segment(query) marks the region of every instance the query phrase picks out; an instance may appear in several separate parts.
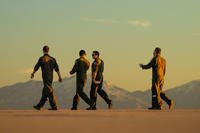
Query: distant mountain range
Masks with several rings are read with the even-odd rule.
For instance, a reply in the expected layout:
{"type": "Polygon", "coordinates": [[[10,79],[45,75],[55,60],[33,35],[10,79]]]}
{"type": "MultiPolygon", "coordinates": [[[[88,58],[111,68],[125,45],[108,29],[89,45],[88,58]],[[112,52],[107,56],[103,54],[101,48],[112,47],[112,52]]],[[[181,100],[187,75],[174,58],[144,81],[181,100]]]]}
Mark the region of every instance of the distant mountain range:
{"type": "MultiPolygon", "coordinates": [[[[41,81],[29,81],[24,83],[18,83],[13,85],[0,88],[0,109],[31,109],[33,105],[37,103],[40,99],[43,85],[41,81]]],[[[105,81],[103,89],[108,93],[110,97],[113,101],[113,108],[123,109],[124,108],[148,108],[151,104],[151,94],[150,90],[144,91],[140,91],[130,92],[116,86],[110,83],[105,81]]],[[[170,89],[166,91],[167,95],[174,100],[175,104],[175,108],[200,108],[200,81],[193,81],[183,85],[170,89]]],[[[60,108],[70,108],[71,106],[73,97],[75,93],[75,76],[71,77],[65,78],[62,83],[54,82],[54,89],[56,93],[57,98],[57,102],[60,108]]],[[[106,104],[98,95],[99,99],[97,104],[98,108],[107,108],[106,104]]],[[[86,86],[85,90],[89,97],[90,83],[91,85],[91,79],[89,79],[86,86]]],[[[88,106],[81,100],[79,108],[85,108],[88,106]]],[[[49,102],[45,105],[49,107],[49,102]]]]}

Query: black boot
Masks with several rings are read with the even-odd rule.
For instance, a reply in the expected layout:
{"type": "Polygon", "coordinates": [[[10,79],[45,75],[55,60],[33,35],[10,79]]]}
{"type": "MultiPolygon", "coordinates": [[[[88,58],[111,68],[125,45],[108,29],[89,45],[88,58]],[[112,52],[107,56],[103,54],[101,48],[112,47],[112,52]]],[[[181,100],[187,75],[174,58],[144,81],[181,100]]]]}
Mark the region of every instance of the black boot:
{"type": "Polygon", "coordinates": [[[91,103],[90,107],[85,110],[96,110],[96,102],[91,102],[91,103]]]}
{"type": "Polygon", "coordinates": [[[112,105],[112,100],[110,100],[108,104],[108,109],[112,109],[113,103],[112,105]]]}
{"type": "Polygon", "coordinates": [[[57,111],[58,109],[58,107],[53,107],[47,110],[53,111],[57,111]]]}
{"type": "Polygon", "coordinates": [[[150,110],[161,110],[161,107],[149,107],[151,108],[147,108],[150,110]]]}
{"type": "Polygon", "coordinates": [[[90,108],[92,107],[89,107],[85,110],[97,110],[97,108],[96,107],[90,108]]]}
{"type": "Polygon", "coordinates": [[[71,110],[78,110],[78,108],[76,107],[72,107],[71,110]]]}
{"type": "Polygon", "coordinates": [[[39,111],[41,110],[41,107],[40,107],[36,105],[37,106],[33,106],[33,108],[39,111]]]}

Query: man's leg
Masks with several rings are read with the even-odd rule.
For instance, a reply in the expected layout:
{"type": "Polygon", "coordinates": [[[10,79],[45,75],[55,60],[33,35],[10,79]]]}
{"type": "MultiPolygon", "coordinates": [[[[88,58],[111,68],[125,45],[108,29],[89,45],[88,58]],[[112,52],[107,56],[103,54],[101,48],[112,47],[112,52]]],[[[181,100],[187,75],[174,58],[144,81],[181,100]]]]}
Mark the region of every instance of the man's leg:
{"type": "Polygon", "coordinates": [[[106,92],[102,89],[103,85],[103,83],[102,83],[98,85],[97,88],[97,92],[104,100],[107,104],[111,101],[110,100],[106,92]]]}
{"type": "Polygon", "coordinates": [[[81,82],[81,80],[77,85],[77,92],[80,97],[89,105],[91,105],[91,101],[88,96],[87,96],[83,90],[85,86],[85,82],[81,82]]]}
{"type": "Polygon", "coordinates": [[[38,108],[42,108],[46,102],[48,97],[48,94],[46,86],[45,85],[42,92],[42,96],[39,103],[37,105],[38,108]]]}
{"type": "Polygon", "coordinates": [[[48,110],[57,110],[56,98],[55,94],[53,90],[52,83],[52,81],[48,80],[47,80],[44,82],[45,86],[47,93],[46,91],[47,95],[48,99],[49,99],[49,103],[51,107],[52,108],[48,110]]]}
{"type": "Polygon", "coordinates": [[[168,98],[164,92],[161,92],[160,95],[163,100],[169,105],[170,104],[172,100],[168,98]]]}
{"type": "Polygon", "coordinates": [[[50,105],[52,108],[53,109],[57,109],[56,99],[56,95],[55,95],[54,91],[53,91],[49,93],[49,101],[50,105]]]}
{"type": "MultiPolygon", "coordinates": [[[[167,97],[167,96],[164,92],[163,93],[161,89],[161,91],[160,95],[161,99],[162,99],[169,105],[169,109],[172,109],[173,107],[173,101],[167,97]]],[[[162,89],[163,87],[163,85],[162,83],[160,88],[162,89]]]]}
{"type": "Polygon", "coordinates": [[[71,109],[73,110],[77,110],[77,107],[79,103],[80,99],[78,94],[77,91],[73,99],[73,104],[71,109]]]}
{"type": "Polygon", "coordinates": [[[161,93],[163,85],[164,84],[163,81],[159,81],[159,83],[158,81],[156,85],[157,91],[157,99],[159,108],[161,108],[163,104],[161,97],[161,93]]]}
{"type": "Polygon", "coordinates": [[[76,93],[73,99],[73,104],[71,109],[73,110],[77,110],[78,109],[78,105],[80,101],[80,94],[79,96],[80,87],[82,86],[82,82],[78,81],[76,81],[76,93]]]}
{"type": "Polygon", "coordinates": [[[97,93],[97,86],[92,82],[90,94],[90,98],[93,103],[94,101],[94,109],[96,109],[97,93]]]}
{"type": "Polygon", "coordinates": [[[56,103],[56,96],[54,92],[55,91],[49,93],[49,102],[51,106],[51,109],[48,110],[58,110],[58,107],[56,103]]]}
{"type": "Polygon", "coordinates": [[[161,108],[160,105],[160,95],[159,91],[158,82],[154,82],[152,85],[151,92],[152,90],[152,108],[148,108],[151,109],[160,109],[161,108]]]}
{"type": "Polygon", "coordinates": [[[103,81],[102,83],[98,85],[97,89],[97,93],[101,96],[108,105],[109,110],[112,106],[112,102],[109,98],[106,92],[102,89],[103,85],[103,81]]]}

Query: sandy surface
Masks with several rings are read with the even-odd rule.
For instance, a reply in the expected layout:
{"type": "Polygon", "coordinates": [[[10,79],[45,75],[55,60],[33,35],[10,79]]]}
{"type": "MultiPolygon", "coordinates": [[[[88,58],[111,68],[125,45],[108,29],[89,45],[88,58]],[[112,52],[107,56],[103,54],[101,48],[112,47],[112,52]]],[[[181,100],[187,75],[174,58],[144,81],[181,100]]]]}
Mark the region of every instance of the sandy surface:
{"type": "Polygon", "coordinates": [[[134,110],[108,110],[88,111],[82,110],[78,111],[62,110],[55,112],[45,110],[41,111],[27,110],[0,110],[0,133],[160,133],[200,133],[200,110],[184,110],[162,111],[134,110]]]}

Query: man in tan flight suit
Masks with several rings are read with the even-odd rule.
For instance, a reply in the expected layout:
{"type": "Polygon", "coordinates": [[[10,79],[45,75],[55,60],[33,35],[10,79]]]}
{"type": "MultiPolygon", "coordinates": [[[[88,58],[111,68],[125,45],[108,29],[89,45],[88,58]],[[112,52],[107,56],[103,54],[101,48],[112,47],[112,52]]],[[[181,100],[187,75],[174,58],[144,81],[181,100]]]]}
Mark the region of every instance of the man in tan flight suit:
{"type": "Polygon", "coordinates": [[[146,65],[140,64],[140,67],[143,69],[148,69],[152,68],[152,89],[151,87],[152,95],[152,107],[148,109],[159,110],[160,110],[162,106],[162,99],[169,105],[169,109],[172,109],[173,107],[173,101],[166,96],[166,95],[162,90],[164,83],[164,78],[166,71],[166,62],[164,58],[162,57],[161,56],[161,49],[159,48],[155,48],[153,55],[154,55],[153,59],[146,65]]]}

